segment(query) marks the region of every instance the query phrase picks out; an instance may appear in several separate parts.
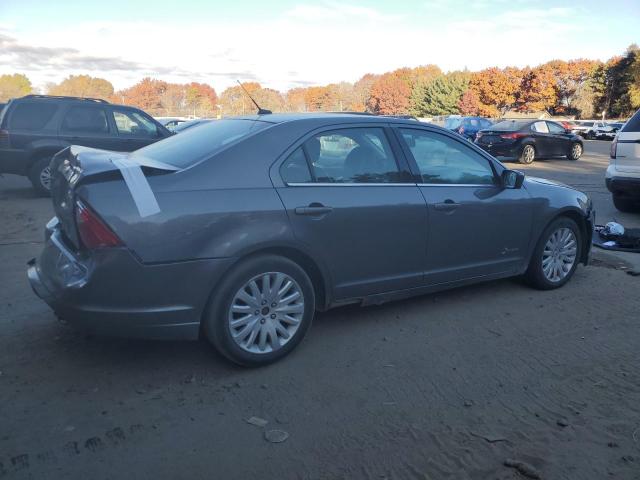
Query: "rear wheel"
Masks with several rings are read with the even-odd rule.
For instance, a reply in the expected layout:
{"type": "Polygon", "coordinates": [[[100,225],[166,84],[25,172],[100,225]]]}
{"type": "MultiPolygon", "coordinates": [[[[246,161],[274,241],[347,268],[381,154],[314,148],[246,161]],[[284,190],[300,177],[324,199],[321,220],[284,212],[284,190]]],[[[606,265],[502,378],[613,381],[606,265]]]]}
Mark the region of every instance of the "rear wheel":
{"type": "Polygon", "coordinates": [[[637,198],[624,197],[619,195],[613,194],[612,196],[614,205],[616,209],[622,212],[632,212],[636,211],[640,209],[640,198],[636,199],[637,198]]]}
{"type": "Polygon", "coordinates": [[[315,297],[312,283],[305,271],[290,259],[274,255],[250,257],[236,266],[223,280],[213,296],[203,322],[204,332],[219,352],[234,362],[246,366],[260,366],[276,361],[291,352],[300,342],[311,324],[315,309],[315,297]]]}
{"type": "Polygon", "coordinates": [[[583,148],[581,144],[577,142],[576,142],[572,144],[572,145],[568,155],[567,156],[568,159],[573,160],[578,160],[581,156],[583,152],[583,148]]]}
{"type": "Polygon", "coordinates": [[[47,156],[37,159],[29,170],[29,174],[28,176],[34,188],[40,196],[50,196],[51,180],[51,171],[50,166],[51,157],[47,156]]]}
{"type": "Polygon", "coordinates": [[[533,145],[527,145],[524,146],[520,156],[519,159],[519,163],[527,164],[531,164],[534,161],[535,157],[535,149],[533,145]]]}
{"type": "Polygon", "coordinates": [[[546,290],[558,288],[568,282],[573,275],[581,257],[582,243],[582,236],[579,228],[575,221],[566,217],[562,217],[555,220],[545,229],[538,242],[532,256],[525,278],[528,283],[535,288],[546,290]]]}

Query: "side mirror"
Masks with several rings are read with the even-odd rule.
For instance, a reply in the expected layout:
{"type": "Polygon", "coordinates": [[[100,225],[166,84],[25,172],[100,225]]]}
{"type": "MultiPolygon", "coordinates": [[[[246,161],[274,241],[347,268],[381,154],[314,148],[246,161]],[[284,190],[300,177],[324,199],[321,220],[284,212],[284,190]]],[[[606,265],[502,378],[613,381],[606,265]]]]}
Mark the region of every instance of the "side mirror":
{"type": "Polygon", "coordinates": [[[504,170],[502,173],[502,183],[504,188],[513,189],[517,189],[521,188],[525,178],[525,174],[522,172],[514,170],[504,170]]]}

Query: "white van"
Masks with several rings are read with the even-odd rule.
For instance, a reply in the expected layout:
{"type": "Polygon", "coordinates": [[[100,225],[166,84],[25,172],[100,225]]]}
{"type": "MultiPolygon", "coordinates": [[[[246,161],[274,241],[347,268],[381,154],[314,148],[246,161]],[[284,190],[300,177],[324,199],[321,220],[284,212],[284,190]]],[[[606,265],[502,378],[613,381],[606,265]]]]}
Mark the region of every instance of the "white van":
{"type": "Polygon", "coordinates": [[[622,212],[640,211],[640,110],[638,110],[630,120],[618,132],[611,145],[609,166],[606,172],[606,186],[612,194],[615,207],[622,212]]]}

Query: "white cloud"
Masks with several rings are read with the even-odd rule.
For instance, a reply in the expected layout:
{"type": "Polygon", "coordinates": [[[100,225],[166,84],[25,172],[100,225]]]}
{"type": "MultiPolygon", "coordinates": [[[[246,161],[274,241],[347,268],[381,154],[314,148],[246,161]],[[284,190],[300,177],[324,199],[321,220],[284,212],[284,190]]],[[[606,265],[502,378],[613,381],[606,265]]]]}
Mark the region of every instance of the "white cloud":
{"type": "MultiPolygon", "coordinates": [[[[111,22],[73,22],[73,29],[66,25],[53,26],[49,29],[29,32],[28,37],[13,26],[1,32],[25,48],[71,50],[70,56],[80,61],[42,60],[26,65],[25,58],[0,57],[0,73],[23,71],[37,84],[60,79],[72,73],[88,73],[109,79],[118,88],[129,86],[147,74],[170,81],[202,81],[210,83],[219,91],[233,84],[235,80],[257,80],[265,86],[282,90],[296,86],[358,80],[365,73],[379,73],[401,67],[435,63],[445,70],[466,68],[477,69],[492,66],[537,64],[553,58],[599,57],[605,58],[616,52],[597,51],[580,41],[580,28],[565,8],[509,10],[509,3],[499,15],[476,15],[474,20],[452,21],[443,14],[424,24],[400,15],[389,15],[373,8],[331,2],[298,5],[268,21],[246,21],[190,22],[187,26],[176,22],[153,23],[146,21],[111,22]]],[[[424,4],[428,10],[435,4],[424,4]]]]}

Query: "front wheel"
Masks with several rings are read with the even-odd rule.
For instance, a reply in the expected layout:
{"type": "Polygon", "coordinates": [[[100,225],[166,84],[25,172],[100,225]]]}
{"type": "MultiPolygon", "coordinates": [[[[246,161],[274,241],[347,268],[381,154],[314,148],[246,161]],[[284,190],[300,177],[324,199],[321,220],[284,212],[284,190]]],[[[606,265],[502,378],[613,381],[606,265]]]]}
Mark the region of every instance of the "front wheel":
{"type": "Polygon", "coordinates": [[[558,288],[562,286],[570,280],[574,273],[581,257],[582,243],[582,236],[579,228],[575,221],[566,217],[562,217],[555,220],[545,229],[538,242],[533,253],[525,278],[528,283],[535,288],[546,290],[558,288]]]}
{"type": "Polygon", "coordinates": [[[51,171],[50,166],[51,158],[47,156],[41,158],[34,162],[29,171],[29,175],[28,176],[34,188],[40,196],[49,196],[51,187],[51,171]]]}
{"type": "Polygon", "coordinates": [[[583,148],[581,144],[577,142],[576,142],[572,144],[569,154],[567,155],[567,159],[575,161],[578,160],[581,156],[583,152],[583,148]]]}
{"type": "Polygon", "coordinates": [[[531,145],[525,145],[523,149],[519,158],[519,163],[527,164],[531,164],[534,161],[535,157],[535,148],[531,145]]]}
{"type": "Polygon", "coordinates": [[[219,352],[234,362],[244,366],[259,366],[271,363],[285,356],[299,344],[311,324],[315,309],[315,298],[313,285],[309,277],[301,267],[289,259],[274,255],[264,255],[249,258],[237,265],[224,279],[214,293],[203,321],[204,332],[219,352]]]}

